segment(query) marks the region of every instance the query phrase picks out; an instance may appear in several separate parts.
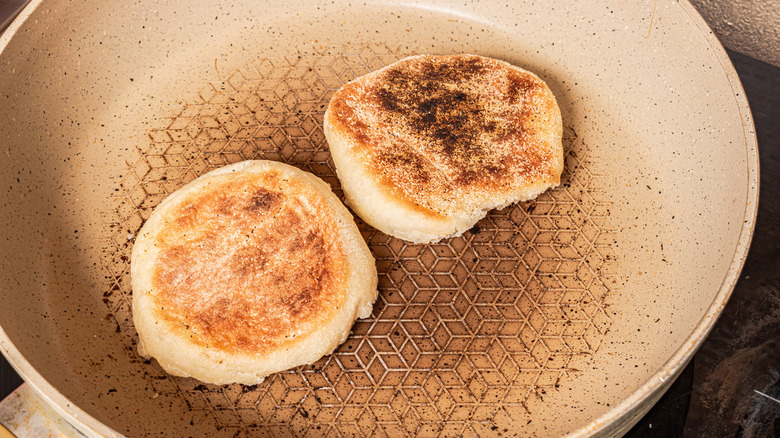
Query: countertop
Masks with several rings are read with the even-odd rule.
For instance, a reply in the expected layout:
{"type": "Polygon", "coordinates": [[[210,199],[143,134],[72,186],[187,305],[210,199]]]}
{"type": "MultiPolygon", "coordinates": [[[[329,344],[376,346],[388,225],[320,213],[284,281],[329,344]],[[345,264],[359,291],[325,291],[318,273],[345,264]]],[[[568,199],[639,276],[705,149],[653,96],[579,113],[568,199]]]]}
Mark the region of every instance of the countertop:
{"type": "MultiPolygon", "coordinates": [[[[726,48],[744,87],[754,118],[758,140],[761,168],[759,212],[754,237],[742,275],[728,304],[714,329],[694,358],[670,389],[650,412],[628,433],[627,437],[751,437],[780,436],[780,402],[771,399],[780,399],[780,1],[736,0],[732,1],[692,0],[726,48]]],[[[4,398],[23,382],[0,355],[0,398],[4,398]]],[[[23,0],[0,0],[0,30],[7,18],[14,15],[23,0]]]]}

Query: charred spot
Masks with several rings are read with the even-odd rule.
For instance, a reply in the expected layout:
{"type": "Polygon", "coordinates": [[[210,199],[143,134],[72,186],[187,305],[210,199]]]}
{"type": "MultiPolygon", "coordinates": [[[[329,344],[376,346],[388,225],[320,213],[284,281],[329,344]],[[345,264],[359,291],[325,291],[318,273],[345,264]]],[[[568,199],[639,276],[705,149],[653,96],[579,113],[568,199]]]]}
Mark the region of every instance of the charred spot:
{"type": "Polygon", "coordinates": [[[391,83],[395,83],[404,82],[409,79],[403,72],[403,71],[397,68],[390,68],[385,74],[386,80],[391,83]]]}
{"type": "Polygon", "coordinates": [[[486,69],[483,59],[478,57],[460,57],[456,62],[458,69],[470,75],[483,74],[486,69]]]}
{"type": "Polygon", "coordinates": [[[414,121],[421,130],[426,129],[426,126],[437,124],[437,117],[441,111],[441,107],[447,104],[440,99],[429,99],[422,102],[416,106],[414,116],[417,120],[414,121]]]}
{"type": "MultiPolygon", "coordinates": [[[[198,220],[198,211],[196,206],[192,204],[188,204],[183,207],[178,214],[178,217],[174,221],[176,226],[182,228],[192,228],[197,224],[198,220]]],[[[158,239],[162,239],[159,236],[158,239]]]]}
{"type": "Polygon", "coordinates": [[[304,245],[313,248],[317,250],[318,254],[324,255],[325,251],[324,250],[324,240],[322,235],[313,231],[309,231],[304,239],[304,245]]]}
{"type": "Polygon", "coordinates": [[[419,183],[424,184],[429,183],[431,178],[430,173],[421,166],[416,164],[415,169],[416,173],[415,173],[414,177],[419,183]]]}
{"type": "MultiPolygon", "coordinates": [[[[487,182],[488,176],[504,178],[510,168],[516,167],[508,150],[525,141],[524,127],[528,126],[532,108],[523,104],[529,95],[545,86],[532,75],[506,68],[482,57],[464,55],[452,57],[428,57],[418,58],[385,70],[369,83],[366,91],[355,90],[349,95],[372,103],[367,108],[368,120],[376,119],[378,128],[365,126],[365,120],[358,121],[353,107],[349,123],[355,139],[366,144],[375,136],[388,142],[387,148],[372,159],[389,172],[391,180],[398,177],[413,185],[430,184],[443,169],[453,170],[456,174],[453,180],[451,173],[444,179],[457,185],[466,185],[476,181],[487,182]],[[388,133],[382,132],[385,126],[399,127],[388,133]]],[[[345,104],[346,99],[338,99],[336,103],[345,104]]]]}
{"type": "Polygon", "coordinates": [[[343,99],[334,99],[331,103],[330,109],[334,114],[337,119],[345,120],[353,118],[354,112],[354,108],[347,103],[345,98],[343,99]]]}
{"type": "Polygon", "coordinates": [[[509,83],[507,93],[507,101],[513,102],[522,98],[537,85],[533,80],[526,76],[513,73],[508,75],[509,83]]]}
{"type": "Polygon", "coordinates": [[[226,216],[232,216],[234,212],[235,204],[234,200],[227,196],[222,195],[216,201],[216,211],[220,214],[226,216]]]}
{"type": "Polygon", "coordinates": [[[455,148],[453,144],[446,141],[442,148],[442,152],[447,156],[451,156],[455,153],[455,148]]]}
{"type": "MultiPolygon", "coordinates": [[[[484,102],[476,95],[457,88],[453,89],[451,85],[462,80],[471,80],[475,74],[484,74],[486,67],[479,58],[462,57],[451,63],[445,64],[431,62],[423,63],[418,71],[414,72],[393,69],[387,72],[383,86],[377,90],[377,100],[383,109],[403,119],[418,137],[455,162],[463,164],[474,159],[485,156],[486,151],[481,150],[477,136],[481,133],[486,133],[492,136],[499,135],[501,130],[496,121],[490,120],[484,102]]],[[[388,162],[405,165],[416,170],[419,176],[418,181],[427,181],[431,179],[424,171],[424,167],[410,158],[397,156],[388,162]]]]}
{"type": "Polygon", "coordinates": [[[479,176],[477,172],[473,170],[468,169],[460,172],[457,178],[457,182],[461,184],[469,184],[477,180],[479,176]]]}
{"type": "Polygon", "coordinates": [[[322,236],[318,233],[314,231],[310,231],[304,236],[297,236],[292,242],[289,248],[290,252],[295,252],[307,249],[315,249],[317,253],[324,253],[324,241],[322,236]]]}
{"type": "Polygon", "coordinates": [[[355,119],[353,122],[355,139],[361,143],[366,144],[369,142],[370,138],[367,134],[369,130],[366,124],[360,120],[355,119]]]}
{"type": "Polygon", "coordinates": [[[415,108],[420,115],[423,116],[427,114],[436,113],[440,108],[438,107],[442,106],[442,99],[432,98],[434,99],[428,99],[424,100],[418,104],[415,108]]]}
{"type": "Polygon", "coordinates": [[[313,291],[309,289],[303,289],[293,294],[283,300],[284,304],[288,307],[291,314],[295,316],[301,313],[313,300],[318,295],[318,291],[313,291]]]}
{"type": "Polygon", "coordinates": [[[489,164],[491,165],[485,165],[484,168],[485,173],[489,174],[492,176],[496,176],[507,172],[506,167],[506,166],[498,164],[499,165],[493,164],[489,164]]]}
{"type": "Polygon", "coordinates": [[[398,153],[386,154],[383,155],[383,161],[395,167],[412,170],[410,175],[417,183],[428,183],[431,179],[429,171],[427,170],[421,157],[411,152],[396,152],[398,153]]]}
{"type": "Polygon", "coordinates": [[[239,248],[233,255],[231,261],[233,271],[241,277],[246,277],[263,270],[266,266],[268,262],[268,257],[261,249],[250,245],[239,248]]]}
{"type": "Polygon", "coordinates": [[[376,92],[376,100],[383,110],[401,115],[406,118],[411,126],[420,131],[425,131],[434,126],[448,126],[452,128],[454,124],[464,125],[469,113],[479,110],[476,99],[462,90],[452,90],[448,85],[470,77],[463,77],[481,71],[472,65],[471,61],[481,62],[476,59],[465,61],[468,67],[464,70],[459,70],[458,65],[427,63],[423,64],[420,72],[414,73],[394,69],[385,73],[384,84],[376,92]]]}
{"type": "Polygon", "coordinates": [[[482,59],[478,57],[463,56],[455,58],[454,62],[444,64],[431,61],[424,62],[421,69],[421,74],[422,78],[441,81],[442,80],[455,82],[458,81],[466,81],[476,76],[484,73],[487,67],[484,64],[482,59]]]}
{"type": "MultiPolygon", "coordinates": [[[[351,133],[357,141],[364,144],[368,144],[371,138],[368,134],[369,128],[360,118],[355,116],[355,109],[347,102],[348,97],[334,98],[331,102],[331,108],[337,120],[350,120],[351,129],[351,133]]],[[[377,90],[376,101],[386,110],[391,111],[395,111],[392,94],[381,94],[383,90],[377,90]]],[[[347,91],[347,96],[351,95],[347,91]]]]}
{"type": "Polygon", "coordinates": [[[271,207],[280,202],[283,196],[281,193],[272,192],[263,188],[259,188],[254,193],[250,199],[248,204],[245,210],[252,212],[265,212],[271,209],[271,207]]]}
{"type": "Polygon", "coordinates": [[[377,90],[376,95],[377,101],[379,105],[383,110],[387,111],[396,112],[401,110],[400,100],[398,96],[394,92],[387,88],[383,87],[377,90]]]}
{"type": "Polygon", "coordinates": [[[244,335],[240,334],[236,337],[235,341],[236,345],[241,348],[245,348],[251,344],[251,340],[244,335]]]}
{"type": "Polygon", "coordinates": [[[273,233],[283,238],[283,236],[287,235],[290,230],[298,230],[302,223],[302,218],[298,214],[288,209],[280,214],[275,223],[273,233]]]}

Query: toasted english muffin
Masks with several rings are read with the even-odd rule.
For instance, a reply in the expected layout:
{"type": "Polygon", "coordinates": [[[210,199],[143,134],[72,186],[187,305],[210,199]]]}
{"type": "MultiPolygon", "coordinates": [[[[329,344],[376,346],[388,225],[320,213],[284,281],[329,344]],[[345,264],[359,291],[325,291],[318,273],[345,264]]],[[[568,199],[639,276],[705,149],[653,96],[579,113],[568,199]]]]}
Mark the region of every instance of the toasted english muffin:
{"type": "Polygon", "coordinates": [[[532,73],[498,60],[474,55],[439,56],[423,55],[409,57],[350,82],[337,91],[330,102],[324,118],[324,131],[348,203],[361,218],[382,232],[413,242],[424,243],[459,234],[471,227],[491,209],[534,198],[546,190],[559,184],[563,166],[562,129],[561,113],[552,92],[542,80],[532,73]]]}
{"type": "Polygon", "coordinates": [[[257,384],[270,374],[300,365],[313,363],[345,340],[355,319],[369,316],[378,292],[375,262],[352,217],[327,184],[315,176],[285,164],[268,161],[245,161],[209,172],[169,196],[155,210],[138,235],[132,253],[133,320],[139,336],[139,353],[155,358],[168,373],[216,384],[232,383],[257,384]]]}

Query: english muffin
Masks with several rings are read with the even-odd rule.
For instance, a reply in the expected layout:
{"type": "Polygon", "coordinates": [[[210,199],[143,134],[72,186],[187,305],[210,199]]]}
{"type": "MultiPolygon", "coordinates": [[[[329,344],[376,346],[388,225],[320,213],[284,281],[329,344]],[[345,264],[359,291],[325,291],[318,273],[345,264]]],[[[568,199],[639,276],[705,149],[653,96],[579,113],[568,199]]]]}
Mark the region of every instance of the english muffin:
{"type": "Polygon", "coordinates": [[[312,362],[333,351],[347,336],[356,318],[368,317],[377,294],[376,264],[352,217],[327,184],[315,176],[285,164],[268,161],[246,161],[208,172],[169,196],[156,209],[143,226],[133,248],[131,266],[133,297],[133,320],[139,336],[139,354],[155,358],[168,373],[216,384],[232,383],[257,384],[269,374],[312,362]]]}
{"type": "Polygon", "coordinates": [[[563,166],[562,127],[561,114],[554,95],[546,84],[534,74],[499,60],[473,55],[434,56],[423,55],[406,58],[354,80],[336,92],[329,104],[324,119],[324,131],[348,203],[359,216],[380,231],[408,241],[425,243],[460,234],[471,227],[491,209],[534,198],[546,190],[559,184],[563,166]]]}

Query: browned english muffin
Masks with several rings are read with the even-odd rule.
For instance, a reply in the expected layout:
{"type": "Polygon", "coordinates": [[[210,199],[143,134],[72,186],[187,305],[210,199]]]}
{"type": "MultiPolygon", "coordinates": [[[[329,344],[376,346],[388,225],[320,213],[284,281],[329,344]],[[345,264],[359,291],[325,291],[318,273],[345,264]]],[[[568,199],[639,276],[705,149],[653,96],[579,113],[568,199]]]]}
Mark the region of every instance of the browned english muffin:
{"type": "Polygon", "coordinates": [[[407,58],[348,83],[334,95],[325,114],[324,129],[348,203],[361,218],[383,232],[414,242],[427,242],[462,233],[492,209],[536,197],[547,189],[558,185],[563,167],[562,130],[561,114],[552,92],[536,75],[502,61],[474,55],[437,56],[422,55],[407,58]]]}
{"type": "Polygon", "coordinates": [[[210,172],[171,195],[155,211],[139,233],[132,253],[133,312],[142,355],[152,356],[171,374],[195,377],[207,383],[258,383],[268,374],[312,362],[329,353],[345,339],[356,317],[367,317],[377,293],[375,263],[350,214],[321,179],[290,166],[271,161],[248,161],[210,172]]]}

